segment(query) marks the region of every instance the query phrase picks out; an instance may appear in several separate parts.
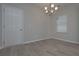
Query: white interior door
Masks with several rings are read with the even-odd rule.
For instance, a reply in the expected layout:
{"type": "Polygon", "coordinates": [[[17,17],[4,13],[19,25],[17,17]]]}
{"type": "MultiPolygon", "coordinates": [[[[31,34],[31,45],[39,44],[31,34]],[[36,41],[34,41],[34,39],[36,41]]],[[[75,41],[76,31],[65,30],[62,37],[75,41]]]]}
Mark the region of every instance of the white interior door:
{"type": "Polygon", "coordinates": [[[3,36],[4,38],[5,43],[4,41],[5,47],[7,46],[10,46],[23,43],[24,41],[24,37],[23,32],[24,34],[23,30],[24,31],[23,18],[23,11],[17,8],[11,7],[4,7],[3,10],[3,15],[4,19],[3,17],[4,22],[3,26],[4,34],[3,36]]]}

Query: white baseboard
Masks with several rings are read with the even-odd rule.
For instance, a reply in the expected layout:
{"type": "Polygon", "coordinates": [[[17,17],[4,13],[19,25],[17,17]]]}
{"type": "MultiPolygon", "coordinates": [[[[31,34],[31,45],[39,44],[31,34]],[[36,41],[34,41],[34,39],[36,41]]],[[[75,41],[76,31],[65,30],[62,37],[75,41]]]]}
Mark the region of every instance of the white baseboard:
{"type": "MultiPolygon", "coordinates": [[[[22,44],[16,44],[13,46],[19,45],[26,44],[39,41],[43,40],[50,39],[50,37],[45,37],[45,38],[33,40],[21,43],[22,44]]],[[[11,46],[6,46],[4,47],[0,47],[0,49],[6,48],[9,47],[13,47],[11,46]]]]}
{"type": "Polygon", "coordinates": [[[79,42],[67,40],[54,37],[50,36],[52,37],[46,37],[41,39],[30,41],[25,42],[22,44],[26,44],[34,42],[44,40],[53,38],[52,39],[60,40],[66,42],[77,44],[79,44],[79,42]]]}
{"type": "Polygon", "coordinates": [[[54,37],[51,38],[55,39],[67,42],[77,44],[79,44],[79,42],[67,40],[54,37]]]}
{"type": "Polygon", "coordinates": [[[2,49],[1,45],[0,48],[1,49],[2,49]]]}
{"type": "Polygon", "coordinates": [[[26,44],[39,41],[49,39],[53,37],[46,37],[41,39],[36,40],[38,39],[34,40],[25,42],[22,44],[26,44]]]}
{"type": "MultiPolygon", "coordinates": [[[[40,39],[36,40],[38,39],[30,41],[28,41],[21,44],[26,44],[39,41],[49,39],[53,38],[51,39],[54,39],[59,40],[71,43],[79,44],[79,42],[72,41],[63,39],[58,38],[51,36],[52,37],[47,37],[40,39]]],[[[0,47],[0,49],[5,48],[7,47],[0,47]]],[[[18,45],[22,45],[20,44],[15,44],[18,45]]]]}

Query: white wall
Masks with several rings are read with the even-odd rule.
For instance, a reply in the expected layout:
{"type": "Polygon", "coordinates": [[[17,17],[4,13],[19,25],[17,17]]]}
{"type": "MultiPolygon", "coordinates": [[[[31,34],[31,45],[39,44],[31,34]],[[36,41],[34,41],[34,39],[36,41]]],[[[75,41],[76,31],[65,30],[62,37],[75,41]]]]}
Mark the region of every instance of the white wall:
{"type": "Polygon", "coordinates": [[[64,7],[58,11],[60,12],[58,13],[57,14],[53,16],[52,14],[51,18],[52,22],[51,21],[52,25],[51,28],[52,26],[51,36],[53,36],[55,38],[61,39],[67,41],[79,42],[78,35],[78,22],[79,24],[78,19],[78,13],[79,13],[76,6],[71,6],[73,5],[69,6],[71,5],[64,7]],[[67,17],[67,33],[60,33],[56,32],[56,26],[57,28],[56,24],[56,21],[60,15],[61,17],[62,15],[66,15],[67,17]]]}
{"type": "Polygon", "coordinates": [[[23,10],[24,12],[24,42],[32,41],[42,39],[48,37],[55,37],[60,39],[73,41],[78,42],[79,41],[78,38],[78,12],[77,8],[73,6],[71,6],[67,7],[69,6],[61,8],[57,14],[50,16],[46,15],[42,12],[41,7],[34,4],[5,4],[5,5],[19,8],[23,10]],[[59,15],[60,17],[62,15],[67,15],[68,19],[67,24],[68,28],[67,26],[67,33],[57,33],[56,30],[56,21],[59,15]]]}
{"type": "Polygon", "coordinates": [[[0,48],[2,45],[2,14],[1,3],[0,6],[0,48]]]}
{"type": "Polygon", "coordinates": [[[24,42],[32,41],[42,39],[50,36],[50,20],[49,16],[45,15],[42,11],[40,6],[38,6],[35,4],[2,4],[5,5],[12,7],[16,7],[23,10],[24,14],[24,42]]]}

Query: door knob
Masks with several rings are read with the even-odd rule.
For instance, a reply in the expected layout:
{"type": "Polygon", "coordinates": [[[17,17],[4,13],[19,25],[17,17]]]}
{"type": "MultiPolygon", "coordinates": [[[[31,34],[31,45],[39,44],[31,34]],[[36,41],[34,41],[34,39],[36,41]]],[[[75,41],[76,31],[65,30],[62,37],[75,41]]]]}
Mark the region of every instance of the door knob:
{"type": "Polygon", "coordinates": [[[23,29],[20,29],[20,31],[23,31],[23,29]]]}

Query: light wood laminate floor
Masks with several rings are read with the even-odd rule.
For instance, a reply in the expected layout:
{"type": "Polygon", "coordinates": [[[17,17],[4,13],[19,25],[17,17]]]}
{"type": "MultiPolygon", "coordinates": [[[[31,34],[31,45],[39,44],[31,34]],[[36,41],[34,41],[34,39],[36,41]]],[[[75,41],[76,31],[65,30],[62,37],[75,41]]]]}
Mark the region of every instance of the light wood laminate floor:
{"type": "Polygon", "coordinates": [[[0,50],[0,55],[3,56],[79,56],[79,44],[74,44],[62,41],[54,39],[45,39],[47,40],[42,40],[40,41],[27,44],[14,46],[6,48],[0,50]]]}

